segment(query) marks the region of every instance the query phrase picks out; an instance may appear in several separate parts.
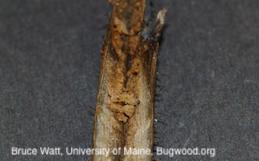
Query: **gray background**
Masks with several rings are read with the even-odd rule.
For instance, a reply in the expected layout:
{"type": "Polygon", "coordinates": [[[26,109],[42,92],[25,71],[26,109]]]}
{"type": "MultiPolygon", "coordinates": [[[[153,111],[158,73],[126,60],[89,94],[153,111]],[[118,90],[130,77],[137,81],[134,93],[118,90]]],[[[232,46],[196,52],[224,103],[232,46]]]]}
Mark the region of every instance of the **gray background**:
{"type": "MultiPolygon", "coordinates": [[[[258,43],[259,30],[259,0],[162,0],[157,3],[159,7],[165,6],[169,11],[167,17],[167,25],[164,35],[164,40],[159,54],[158,83],[156,102],[156,141],[158,146],[169,147],[209,147],[216,148],[217,153],[215,158],[200,157],[196,156],[170,158],[163,156],[158,158],[163,161],[172,160],[185,161],[259,161],[259,47],[258,43]]],[[[23,147],[60,146],[90,147],[91,143],[92,127],[98,77],[100,57],[99,53],[108,20],[110,7],[105,0],[78,0],[74,1],[54,0],[0,0],[0,161],[84,161],[86,156],[61,157],[43,156],[26,157],[20,156],[14,157],[10,155],[10,147],[14,146],[23,147]]]]}

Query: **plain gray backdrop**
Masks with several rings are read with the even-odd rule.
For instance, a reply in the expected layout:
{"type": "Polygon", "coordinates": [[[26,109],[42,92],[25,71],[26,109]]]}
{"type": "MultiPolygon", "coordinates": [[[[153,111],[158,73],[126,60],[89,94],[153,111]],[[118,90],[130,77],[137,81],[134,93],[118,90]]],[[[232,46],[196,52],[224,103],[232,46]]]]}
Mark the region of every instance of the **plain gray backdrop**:
{"type": "MultiPolygon", "coordinates": [[[[157,0],[158,8],[166,7],[168,11],[166,21],[167,25],[163,35],[163,39],[159,57],[156,105],[156,145],[168,148],[197,147],[216,148],[216,158],[196,156],[178,156],[171,158],[165,156],[155,157],[162,161],[259,161],[259,155],[259,29],[259,0],[157,0]]],[[[0,0],[0,161],[85,161],[87,156],[65,156],[61,157],[45,156],[11,156],[10,151],[11,146],[26,147],[56,146],[63,147],[91,147],[93,117],[98,79],[101,47],[111,9],[106,0],[4,0],[0,0]]]]}

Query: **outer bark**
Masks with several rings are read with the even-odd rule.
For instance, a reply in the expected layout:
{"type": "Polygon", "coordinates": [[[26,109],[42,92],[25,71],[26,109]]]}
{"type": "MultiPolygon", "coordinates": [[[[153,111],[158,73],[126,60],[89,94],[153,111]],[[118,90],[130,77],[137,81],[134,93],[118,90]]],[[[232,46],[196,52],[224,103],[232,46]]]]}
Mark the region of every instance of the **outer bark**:
{"type": "MultiPolygon", "coordinates": [[[[99,85],[96,109],[93,139],[93,148],[105,148],[109,149],[118,148],[134,148],[138,149],[143,148],[148,149],[152,152],[153,144],[153,140],[154,98],[157,55],[159,45],[157,40],[160,34],[164,21],[165,9],[159,12],[156,19],[148,26],[145,25],[145,12],[147,15],[146,0],[109,0],[113,7],[112,14],[104,43],[101,53],[101,64],[99,85]]],[[[152,161],[152,155],[124,155],[123,150],[120,155],[115,155],[111,152],[108,156],[100,155],[94,155],[92,161],[152,161]]]]}

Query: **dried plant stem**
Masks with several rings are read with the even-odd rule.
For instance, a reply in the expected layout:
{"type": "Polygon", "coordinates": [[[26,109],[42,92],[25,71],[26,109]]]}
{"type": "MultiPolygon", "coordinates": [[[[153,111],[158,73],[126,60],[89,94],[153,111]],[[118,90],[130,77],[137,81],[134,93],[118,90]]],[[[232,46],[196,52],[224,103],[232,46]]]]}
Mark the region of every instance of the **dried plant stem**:
{"type": "MultiPolygon", "coordinates": [[[[154,95],[155,89],[157,54],[159,45],[157,40],[160,34],[164,22],[165,10],[158,12],[157,17],[154,21],[153,25],[145,26],[145,18],[146,0],[109,0],[113,7],[112,14],[103,47],[101,53],[101,61],[100,76],[95,117],[93,140],[93,148],[105,148],[109,149],[118,148],[134,148],[139,149],[144,148],[152,151],[153,143],[154,95]]],[[[108,156],[100,155],[94,155],[91,161],[152,161],[152,155],[123,155],[125,154],[115,155],[111,152],[108,156]]]]}

